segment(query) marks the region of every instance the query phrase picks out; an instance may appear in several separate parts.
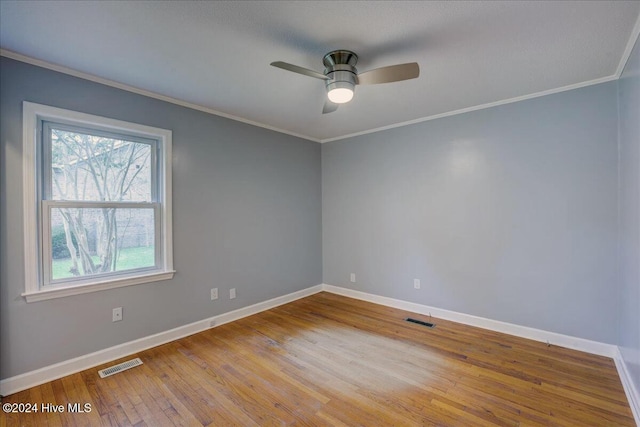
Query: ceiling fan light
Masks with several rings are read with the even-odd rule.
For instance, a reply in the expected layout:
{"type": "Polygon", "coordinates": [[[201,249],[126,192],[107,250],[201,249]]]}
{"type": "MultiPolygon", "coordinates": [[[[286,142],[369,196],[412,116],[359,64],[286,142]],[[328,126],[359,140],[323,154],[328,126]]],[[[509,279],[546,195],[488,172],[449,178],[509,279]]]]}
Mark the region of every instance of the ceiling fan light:
{"type": "Polygon", "coordinates": [[[352,100],[354,93],[351,88],[334,88],[328,92],[328,99],[332,102],[338,104],[346,103],[352,100]]]}
{"type": "Polygon", "coordinates": [[[341,104],[351,101],[354,95],[355,82],[350,80],[355,80],[353,74],[348,72],[341,71],[339,72],[330,73],[329,76],[334,78],[334,80],[328,82],[326,86],[328,98],[332,103],[341,104]]]}

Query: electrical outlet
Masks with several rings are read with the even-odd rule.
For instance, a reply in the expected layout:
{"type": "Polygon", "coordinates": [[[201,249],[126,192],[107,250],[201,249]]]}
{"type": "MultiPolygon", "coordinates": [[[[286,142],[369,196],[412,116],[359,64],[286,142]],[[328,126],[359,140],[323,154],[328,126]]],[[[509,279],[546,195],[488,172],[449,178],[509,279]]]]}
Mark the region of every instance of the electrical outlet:
{"type": "Polygon", "coordinates": [[[350,281],[351,283],[355,283],[356,281],[356,277],[355,273],[351,273],[350,276],[350,281]]]}
{"type": "Polygon", "coordinates": [[[236,297],[236,290],[235,288],[231,288],[229,292],[229,298],[231,299],[235,299],[236,297]]]}
{"type": "Polygon", "coordinates": [[[112,322],[117,322],[122,320],[123,316],[122,307],[116,307],[118,308],[114,308],[112,312],[112,322]]]}
{"type": "Polygon", "coordinates": [[[218,298],[218,288],[212,288],[211,291],[210,296],[211,300],[217,300],[218,298]]]}
{"type": "Polygon", "coordinates": [[[414,279],[414,289],[420,289],[421,285],[420,280],[418,279],[414,279]]]}

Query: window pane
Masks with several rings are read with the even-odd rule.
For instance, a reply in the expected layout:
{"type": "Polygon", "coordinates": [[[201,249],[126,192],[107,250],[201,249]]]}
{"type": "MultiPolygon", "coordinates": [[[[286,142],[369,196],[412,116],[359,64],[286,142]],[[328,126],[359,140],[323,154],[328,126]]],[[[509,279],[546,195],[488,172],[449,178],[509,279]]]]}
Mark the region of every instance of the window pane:
{"type": "Polygon", "coordinates": [[[130,141],[49,127],[51,140],[51,200],[110,201],[125,201],[148,202],[152,201],[151,186],[151,144],[130,141]]]}
{"type": "Polygon", "coordinates": [[[151,267],[155,266],[154,208],[51,208],[51,216],[52,280],[77,277],[151,267]]]}

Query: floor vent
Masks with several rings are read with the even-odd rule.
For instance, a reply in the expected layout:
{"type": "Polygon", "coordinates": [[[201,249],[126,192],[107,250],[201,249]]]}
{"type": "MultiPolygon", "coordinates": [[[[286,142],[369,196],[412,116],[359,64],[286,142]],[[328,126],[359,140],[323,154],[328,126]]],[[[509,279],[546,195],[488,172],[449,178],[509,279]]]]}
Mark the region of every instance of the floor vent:
{"type": "Polygon", "coordinates": [[[134,359],[130,360],[99,371],[98,372],[101,378],[104,378],[126,370],[143,364],[139,357],[134,359]]]}
{"type": "Polygon", "coordinates": [[[431,328],[434,328],[436,325],[432,323],[419,320],[411,318],[407,318],[403,320],[410,322],[424,326],[431,328]]]}

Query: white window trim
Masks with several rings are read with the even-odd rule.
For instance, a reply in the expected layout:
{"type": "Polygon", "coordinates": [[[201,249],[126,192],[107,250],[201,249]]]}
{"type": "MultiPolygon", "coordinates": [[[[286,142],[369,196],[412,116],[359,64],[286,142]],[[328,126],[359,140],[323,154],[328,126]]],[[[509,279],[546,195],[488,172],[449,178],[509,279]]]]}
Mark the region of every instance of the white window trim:
{"type": "Polygon", "coordinates": [[[172,148],[172,132],[168,130],[122,121],[24,101],[23,106],[23,192],[25,291],[22,295],[29,302],[38,301],[115,288],[171,279],[175,273],[173,269],[172,232],[172,187],[171,170],[172,148]],[[142,273],[106,278],[102,277],[94,281],[74,285],[46,288],[41,288],[38,236],[41,225],[37,216],[38,190],[39,184],[37,174],[38,121],[42,119],[56,121],[74,121],[90,127],[94,126],[119,132],[134,132],[160,141],[163,154],[160,188],[163,198],[161,206],[163,258],[163,270],[150,273],[142,273]]]}

